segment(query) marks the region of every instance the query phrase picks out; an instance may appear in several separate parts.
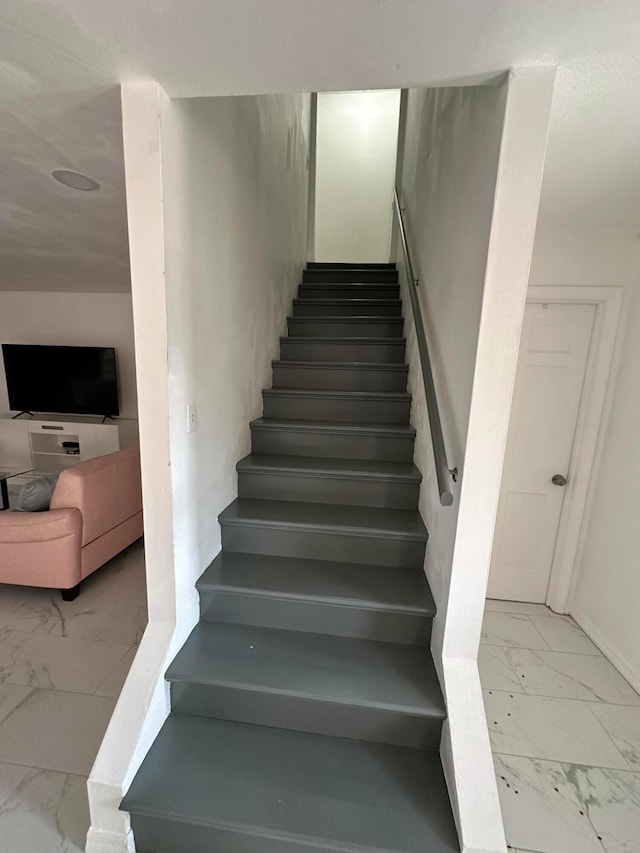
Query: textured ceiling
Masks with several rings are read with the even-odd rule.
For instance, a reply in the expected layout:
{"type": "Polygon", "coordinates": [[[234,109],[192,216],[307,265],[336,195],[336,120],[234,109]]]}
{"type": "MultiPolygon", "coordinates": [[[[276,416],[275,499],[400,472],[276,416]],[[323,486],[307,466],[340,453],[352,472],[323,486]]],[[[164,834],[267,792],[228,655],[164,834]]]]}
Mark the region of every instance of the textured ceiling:
{"type": "Polygon", "coordinates": [[[0,290],[104,291],[123,292],[130,289],[119,86],[107,88],[24,97],[0,103],[0,290]],[[100,182],[100,190],[93,192],[72,190],[51,178],[53,169],[70,169],[85,173],[100,182]]]}
{"type": "Polygon", "coordinates": [[[518,64],[559,65],[541,210],[544,222],[576,226],[640,228],[640,0],[315,0],[72,0],[4,0],[0,9],[0,288],[35,287],[120,290],[128,287],[121,139],[115,83],[156,78],[171,96],[403,87],[477,80],[518,64]],[[97,193],[73,193],[47,178],[53,168],[75,168],[93,175],[104,187],[97,193]]]}

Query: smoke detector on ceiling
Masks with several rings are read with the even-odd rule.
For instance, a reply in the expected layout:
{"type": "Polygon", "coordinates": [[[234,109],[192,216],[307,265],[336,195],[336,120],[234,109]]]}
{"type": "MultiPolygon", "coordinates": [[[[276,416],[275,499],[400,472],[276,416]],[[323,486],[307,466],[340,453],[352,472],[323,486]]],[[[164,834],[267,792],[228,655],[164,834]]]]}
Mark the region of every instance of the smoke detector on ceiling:
{"type": "Polygon", "coordinates": [[[94,191],[100,188],[100,184],[95,180],[81,173],[70,170],[53,170],[52,177],[58,182],[70,188],[86,191],[94,191]]]}

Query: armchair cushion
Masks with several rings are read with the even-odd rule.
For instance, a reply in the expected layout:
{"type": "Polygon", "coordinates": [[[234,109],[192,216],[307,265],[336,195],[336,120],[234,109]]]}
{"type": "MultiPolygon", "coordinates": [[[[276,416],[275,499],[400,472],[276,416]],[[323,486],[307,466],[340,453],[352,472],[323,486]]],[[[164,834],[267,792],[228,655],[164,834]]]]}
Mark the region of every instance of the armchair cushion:
{"type": "Polygon", "coordinates": [[[83,517],[82,547],[87,545],[142,511],[142,499],[139,449],[132,448],[89,460],[64,471],[60,475],[51,499],[51,510],[73,507],[80,511],[83,517]]]}
{"type": "Polygon", "coordinates": [[[70,508],[51,511],[44,513],[18,513],[10,511],[0,513],[0,543],[20,543],[47,542],[69,536],[77,535],[79,545],[82,529],[82,514],[76,509],[70,508]]]}
{"type": "Polygon", "coordinates": [[[18,513],[10,511],[0,512],[0,577],[3,583],[31,586],[69,588],[76,586],[82,580],[81,555],[82,515],[77,509],[63,509],[41,513],[18,513]]]}

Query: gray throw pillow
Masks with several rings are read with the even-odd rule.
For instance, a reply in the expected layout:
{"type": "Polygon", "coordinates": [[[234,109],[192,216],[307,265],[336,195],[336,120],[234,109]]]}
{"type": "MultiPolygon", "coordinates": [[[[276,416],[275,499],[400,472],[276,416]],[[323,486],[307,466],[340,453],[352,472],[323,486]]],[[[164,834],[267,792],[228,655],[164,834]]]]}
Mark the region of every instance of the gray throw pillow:
{"type": "Polygon", "coordinates": [[[50,475],[32,480],[24,485],[21,489],[14,510],[24,512],[39,512],[48,510],[50,505],[52,495],[58,476],[59,475],[50,475]]]}

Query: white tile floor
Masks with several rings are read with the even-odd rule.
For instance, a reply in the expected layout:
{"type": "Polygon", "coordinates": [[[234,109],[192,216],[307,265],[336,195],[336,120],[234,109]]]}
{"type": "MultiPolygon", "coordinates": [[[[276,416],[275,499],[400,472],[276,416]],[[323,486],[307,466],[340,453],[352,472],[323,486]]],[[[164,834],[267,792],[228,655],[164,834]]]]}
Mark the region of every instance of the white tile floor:
{"type": "Polygon", "coordinates": [[[86,780],[146,623],[146,596],[143,545],[139,541],[86,580],[75,602],[63,602],[59,592],[0,585],[0,848],[3,853],[81,853],[89,824],[86,780]]]}
{"type": "Polygon", "coordinates": [[[640,697],[570,618],[556,615],[542,605],[487,601],[479,660],[488,724],[508,845],[515,853],[640,853],[640,697]]]}
{"type": "MultiPolygon", "coordinates": [[[[554,615],[544,606],[488,601],[479,662],[508,844],[515,853],[640,853],[640,698],[570,619],[554,615]]],[[[89,823],[85,781],[146,623],[143,547],[138,543],[86,581],[77,601],[65,604],[57,593],[0,585],[0,849],[5,853],[81,853],[89,823]]]]}

